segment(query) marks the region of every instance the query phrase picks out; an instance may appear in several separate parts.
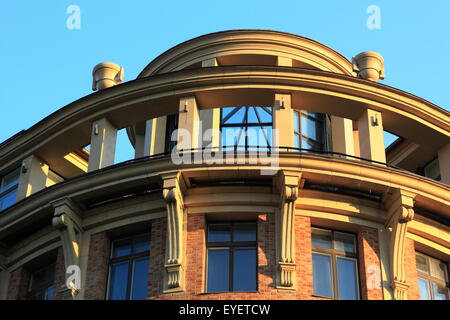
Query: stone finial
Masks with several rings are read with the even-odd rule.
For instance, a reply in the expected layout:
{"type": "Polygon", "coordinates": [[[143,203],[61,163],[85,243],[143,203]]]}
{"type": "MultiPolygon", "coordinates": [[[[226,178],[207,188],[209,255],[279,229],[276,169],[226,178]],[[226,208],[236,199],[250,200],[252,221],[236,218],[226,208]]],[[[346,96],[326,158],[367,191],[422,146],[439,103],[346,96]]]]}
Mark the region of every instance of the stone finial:
{"type": "Polygon", "coordinates": [[[353,71],[357,72],[357,77],[364,79],[377,82],[379,78],[380,79],[384,79],[385,74],[384,73],[384,61],[383,57],[379,54],[375,52],[369,51],[365,51],[367,52],[363,52],[352,58],[353,67],[353,71]]]}
{"type": "Polygon", "coordinates": [[[121,83],[124,75],[123,68],[113,63],[108,62],[104,62],[96,65],[93,69],[93,79],[92,90],[96,91],[97,90],[101,90],[110,87],[114,86],[121,83]]]}

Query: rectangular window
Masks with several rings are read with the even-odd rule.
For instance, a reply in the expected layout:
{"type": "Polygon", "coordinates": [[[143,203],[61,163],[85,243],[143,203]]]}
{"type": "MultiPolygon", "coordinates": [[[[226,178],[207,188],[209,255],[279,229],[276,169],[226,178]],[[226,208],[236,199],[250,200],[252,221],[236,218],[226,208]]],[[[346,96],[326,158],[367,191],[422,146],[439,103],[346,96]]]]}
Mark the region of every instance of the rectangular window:
{"type": "Polygon", "coordinates": [[[420,297],[421,300],[449,300],[448,277],[448,265],[444,262],[438,260],[424,254],[416,252],[416,266],[418,274],[418,278],[420,297]]]}
{"type": "Polygon", "coordinates": [[[303,110],[301,111],[294,111],[294,134],[295,148],[296,148],[314,151],[325,151],[326,147],[325,146],[326,136],[325,131],[326,131],[324,123],[325,123],[325,118],[324,114],[316,113],[303,110]]]}
{"type": "Polygon", "coordinates": [[[238,223],[209,223],[207,233],[207,274],[206,291],[211,292],[246,291],[244,292],[257,291],[257,252],[256,241],[257,239],[255,222],[240,222],[238,223]]]}
{"type": "Polygon", "coordinates": [[[13,205],[16,201],[18,187],[20,175],[20,168],[17,168],[0,178],[0,211],[4,210],[9,207],[13,205]]]}
{"type": "Polygon", "coordinates": [[[355,300],[359,299],[358,264],[358,259],[356,245],[356,238],[354,234],[340,232],[318,228],[312,228],[311,233],[312,255],[313,281],[313,295],[346,300],[355,300]]]}
{"type": "Polygon", "coordinates": [[[53,295],[53,289],[55,268],[55,264],[50,264],[52,265],[47,266],[36,271],[31,273],[28,287],[27,300],[51,300],[53,295]]]}
{"type": "Polygon", "coordinates": [[[146,299],[147,295],[147,290],[149,266],[149,260],[150,240],[149,235],[140,235],[132,237],[116,240],[112,242],[109,266],[109,273],[107,295],[107,299],[112,300],[135,300],[146,299]]]}

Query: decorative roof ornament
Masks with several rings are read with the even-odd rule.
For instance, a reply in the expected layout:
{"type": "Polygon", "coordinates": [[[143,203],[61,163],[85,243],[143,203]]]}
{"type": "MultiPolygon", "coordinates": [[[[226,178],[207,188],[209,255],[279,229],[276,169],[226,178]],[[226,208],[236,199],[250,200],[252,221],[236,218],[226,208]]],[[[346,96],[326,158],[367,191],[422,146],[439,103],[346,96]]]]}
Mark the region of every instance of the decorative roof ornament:
{"type": "Polygon", "coordinates": [[[357,76],[360,78],[376,82],[380,79],[384,79],[385,75],[384,70],[384,61],[383,57],[379,54],[375,52],[371,51],[363,52],[352,58],[353,71],[357,72],[357,76]]]}
{"type": "Polygon", "coordinates": [[[92,89],[93,91],[100,90],[120,84],[123,80],[124,75],[123,68],[114,63],[108,62],[104,62],[96,65],[93,69],[93,78],[92,89]]]}

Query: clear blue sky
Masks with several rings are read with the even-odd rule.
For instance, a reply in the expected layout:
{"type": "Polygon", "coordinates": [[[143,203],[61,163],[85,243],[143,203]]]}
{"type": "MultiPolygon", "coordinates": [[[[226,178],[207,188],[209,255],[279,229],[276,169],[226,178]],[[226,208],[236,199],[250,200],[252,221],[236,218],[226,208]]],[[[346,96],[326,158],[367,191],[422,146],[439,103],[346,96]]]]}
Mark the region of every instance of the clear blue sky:
{"type": "MultiPolygon", "coordinates": [[[[75,100],[91,93],[91,72],[94,65],[103,61],[111,61],[123,66],[125,71],[125,81],[133,80],[148,63],[164,51],[179,43],[197,36],[221,30],[250,28],[279,30],[309,37],[333,48],[349,59],[361,51],[376,51],[382,54],[385,60],[386,79],[382,83],[410,92],[449,110],[450,102],[450,0],[397,0],[393,1],[377,0],[325,0],[257,1],[249,0],[207,1],[185,0],[181,1],[131,0],[67,0],[50,1],[0,0],[0,50],[1,64],[0,87],[0,142],[21,130],[26,129],[58,109],[75,100]],[[370,15],[365,12],[370,5],[377,5],[381,11],[381,30],[371,30],[367,28],[366,22],[370,15]],[[81,11],[81,29],[70,30],[65,26],[70,14],[65,12],[70,5],[77,5],[81,11]]],[[[122,133],[119,137],[118,150],[123,150],[116,161],[125,160],[131,154],[122,133]]]]}

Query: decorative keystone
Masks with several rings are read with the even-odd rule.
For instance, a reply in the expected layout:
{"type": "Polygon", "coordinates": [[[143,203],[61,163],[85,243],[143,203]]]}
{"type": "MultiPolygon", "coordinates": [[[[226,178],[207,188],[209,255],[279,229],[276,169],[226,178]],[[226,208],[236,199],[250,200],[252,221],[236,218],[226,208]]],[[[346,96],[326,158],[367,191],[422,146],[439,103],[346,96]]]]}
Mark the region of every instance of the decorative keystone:
{"type": "Polygon", "coordinates": [[[93,69],[93,80],[92,89],[93,91],[100,90],[120,84],[122,82],[124,75],[123,68],[113,63],[108,62],[104,62],[96,65],[93,69]]]}
{"type": "Polygon", "coordinates": [[[357,76],[360,78],[376,82],[380,79],[384,79],[385,76],[384,71],[384,61],[383,57],[379,54],[375,52],[371,51],[363,52],[352,58],[353,67],[353,71],[357,72],[357,76]]]}

